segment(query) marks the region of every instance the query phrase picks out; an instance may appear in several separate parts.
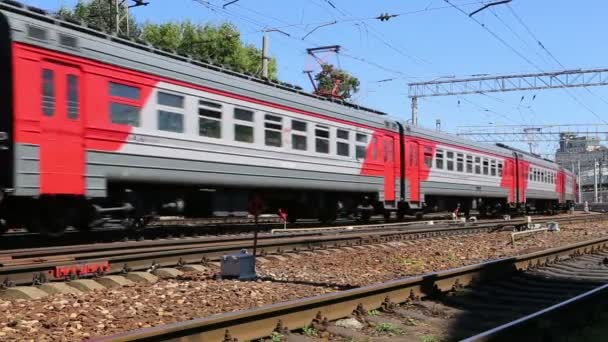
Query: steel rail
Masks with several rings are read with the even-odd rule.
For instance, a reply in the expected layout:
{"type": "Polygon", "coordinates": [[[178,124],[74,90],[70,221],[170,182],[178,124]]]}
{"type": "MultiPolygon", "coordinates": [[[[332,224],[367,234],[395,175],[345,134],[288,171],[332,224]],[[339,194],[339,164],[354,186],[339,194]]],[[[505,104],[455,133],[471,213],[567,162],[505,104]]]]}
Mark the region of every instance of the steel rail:
{"type": "MultiPolygon", "coordinates": [[[[117,242],[45,247],[37,248],[19,249],[0,251],[0,257],[15,259],[40,258],[70,254],[76,254],[148,247],[161,248],[167,246],[178,246],[195,245],[203,243],[212,243],[242,241],[251,241],[253,234],[237,234],[231,235],[209,236],[137,241],[117,242]]],[[[316,236],[329,233],[358,234],[368,232],[375,232],[385,229],[389,231],[406,229],[414,233],[418,231],[425,232],[433,230],[458,226],[473,227],[484,227],[488,225],[509,226],[520,226],[526,223],[522,218],[510,221],[498,220],[491,220],[475,223],[463,223],[451,221],[434,221],[440,223],[432,225],[408,222],[400,223],[388,223],[352,226],[352,230],[342,226],[300,229],[292,230],[281,230],[274,232],[258,234],[258,239],[273,239],[285,237],[295,237],[316,236]]],[[[585,216],[563,217],[555,217],[548,219],[559,221],[584,218],[586,220],[600,214],[585,216]]],[[[539,222],[547,222],[545,218],[541,217],[539,222]]]]}
{"type": "Polygon", "coordinates": [[[519,338],[524,338],[524,340],[541,340],[544,335],[544,330],[554,325],[565,317],[567,321],[568,326],[573,327],[573,320],[585,319],[590,315],[582,315],[578,312],[570,314],[570,311],[575,311],[584,308],[585,313],[599,309],[604,311],[605,305],[608,300],[608,284],[606,284],[539,311],[479,334],[475,335],[464,340],[462,342],[506,341],[513,341],[519,338]],[[548,324],[545,322],[553,322],[553,324],[548,324]],[[601,309],[596,306],[603,306],[601,309]]]}
{"type": "Polygon", "coordinates": [[[514,257],[501,259],[454,269],[399,279],[377,284],[323,295],[269,305],[258,308],[227,313],[154,327],[141,329],[109,336],[91,339],[97,342],[120,341],[223,341],[226,333],[240,341],[258,339],[271,335],[279,323],[284,327],[291,329],[297,329],[307,326],[316,318],[335,320],[350,316],[359,305],[368,310],[380,308],[387,303],[400,303],[412,298],[422,297],[442,291],[447,291],[457,286],[466,286],[478,281],[482,281],[512,272],[550,263],[558,260],[562,257],[594,252],[608,247],[608,237],[593,240],[514,257]]]}
{"type": "MultiPolygon", "coordinates": [[[[116,274],[129,271],[147,270],[154,267],[172,267],[184,264],[199,264],[211,260],[217,260],[224,255],[238,252],[252,247],[252,242],[250,238],[224,242],[209,242],[190,245],[181,243],[172,244],[177,241],[166,241],[168,245],[156,244],[143,249],[132,245],[125,249],[89,251],[80,253],[56,255],[52,257],[33,259],[30,263],[0,267],[0,280],[16,285],[30,285],[35,280],[43,279],[47,281],[64,280],[64,278],[54,278],[54,270],[59,267],[81,264],[92,264],[108,261],[110,266],[105,274],[116,274]]],[[[497,229],[497,224],[490,223],[481,225],[405,230],[376,231],[367,233],[356,232],[333,235],[300,236],[292,237],[284,236],[262,240],[258,243],[260,255],[283,252],[334,248],[383,243],[394,241],[411,240],[488,232],[497,229]]],[[[605,220],[608,215],[592,215],[558,219],[562,222],[605,220]]],[[[516,226],[525,223],[522,221],[501,221],[500,226],[516,226]]],[[[93,244],[92,248],[104,249],[93,244]]]]}

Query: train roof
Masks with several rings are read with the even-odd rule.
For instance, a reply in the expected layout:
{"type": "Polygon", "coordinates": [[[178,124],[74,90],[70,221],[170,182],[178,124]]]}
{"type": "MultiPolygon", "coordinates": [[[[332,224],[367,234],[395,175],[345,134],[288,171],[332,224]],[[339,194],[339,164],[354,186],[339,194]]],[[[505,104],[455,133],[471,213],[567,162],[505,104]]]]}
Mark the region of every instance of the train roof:
{"type": "MultiPolygon", "coordinates": [[[[286,92],[307,98],[313,102],[325,103],[325,106],[338,107],[348,109],[361,115],[374,116],[379,119],[367,118],[367,120],[375,122],[375,126],[386,126],[384,120],[388,119],[387,113],[341,100],[328,98],[306,92],[301,87],[287,83],[259,77],[252,74],[234,70],[211,61],[199,60],[187,55],[179,54],[173,51],[157,48],[142,40],[136,39],[103,31],[96,27],[77,21],[50,15],[47,11],[12,0],[0,0],[0,9],[9,12],[24,16],[50,24],[79,32],[101,40],[108,45],[117,44],[126,49],[137,49],[141,52],[154,54],[159,57],[174,61],[176,63],[187,63],[193,68],[221,74],[228,78],[238,78],[245,82],[252,82],[269,88],[286,92]]],[[[71,54],[76,51],[72,48],[71,54]]]]}

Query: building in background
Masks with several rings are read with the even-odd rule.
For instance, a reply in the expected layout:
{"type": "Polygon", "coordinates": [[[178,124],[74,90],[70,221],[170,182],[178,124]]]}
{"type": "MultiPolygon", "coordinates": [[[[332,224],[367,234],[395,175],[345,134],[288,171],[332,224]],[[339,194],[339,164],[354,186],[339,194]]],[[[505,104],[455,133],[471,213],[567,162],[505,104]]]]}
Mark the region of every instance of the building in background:
{"type": "Polygon", "coordinates": [[[559,149],[555,153],[555,161],[560,165],[578,174],[579,162],[580,164],[580,171],[579,180],[581,187],[582,201],[596,202],[596,188],[597,190],[597,201],[602,202],[608,202],[608,147],[601,145],[599,137],[583,136],[579,136],[574,133],[560,133],[559,149]]]}

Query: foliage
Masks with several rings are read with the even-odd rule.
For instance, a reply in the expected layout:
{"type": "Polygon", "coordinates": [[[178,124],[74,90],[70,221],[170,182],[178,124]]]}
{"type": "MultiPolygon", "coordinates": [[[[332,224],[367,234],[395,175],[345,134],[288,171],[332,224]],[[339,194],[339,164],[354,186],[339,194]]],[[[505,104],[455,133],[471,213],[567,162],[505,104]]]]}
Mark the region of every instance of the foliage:
{"type": "Polygon", "coordinates": [[[402,330],[396,326],[394,324],[385,322],[386,323],[381,323],[376,326],[375,330],[380,333],[384,333],[401,334],[402,330]]]}
{"type": "Polygon", "coordinates": [[[376,309],[374,309],[368,312],[369,317],[370,316],[378,316],[380,315],[380,311],[376,309]]]}
{"type": "Polygon", "coordinates": [[[304,334],[307,336],[311,337],[315,337],[318,335],[318,331],[314,327],[308,326],[307,326],[302,329],[304,334]]]}
{"type": "Polygon", "coordinates": [[[349,99],[352,95],[358,91],[360,83],[358,79],[345,71],[337,68],[330,64],[325,63],[321,65],[321,71],[315,75],[315,79],[317,82],[318,91],[320,95],[331,96],[333,90],[336,84],[336,80],[341,82],[337,90],[337,95],[345,99],[349,99]]]}
{"type": "MultiPolygon", "coordinates": [[[[58,10],[58,15],[63,18],[81,21],[96,28],[109,32],[116,32],[116,9],[113,5],[113,3],[106,0],[79,0],[73,9],[63,6],[58,10]]],[[[129,15],[128,18],[129,36],[136,39],[140,34],[140,28],[133,16],[129,15]]],[[[120,26],[121,32],[127,32],[127,21],[122,21],[120,26]]],[[[126,11],[124,7],[120,5],[119,10],[123,16],[126,11]]]]}
{"type": "Polygon", "coordinates": [[[272,342],[283,342],[284,338],[284,335],[280,333],[276,332],[273,332],[270,337],[269,341],[272,342]]]}
{"type": "MultiPolygon", "coordinates": [[[[189,55],[196,59],[218,63],[238,71],[254,74],[260,74],[262,62],[262,51],[251,44],[245,44],[241,41],[238,29],[230,23],[224,23],[217,25],[208,24],[202,25],[187,21],[164,23],[160,24],[148,22],[141,24],[137,23],[134,17],[129,16],[129,37],[142,39],[157,47],[166,49],[189,55]]],[[[73,9],[63,7],[59,10],[58,15],[67,19],[80,20],[88,24],[106,31],[114,32],[116,27],[115,18],[115,8],[106,0],[80,0],[73,9]]],[[[277,76],[277,64],[275,59],[271,58],[269,62],[269,77],[274,80],[277,76]]],[[[127,22],[123,21],[121,25],[121,32],[126,32],[127,22]]],[[[120,11],[126,11],[121,6],[120,11]]]]}
{"type": "MultiPolygon", "coordinates": [[[[181,22],[157,24],[151,23],[144,23],[142,31],[142,39],[158,47],[171,50],[184,54],[193,56],[198,59],[213,61],[227,66],[239,71],[255,74],[260,74],[262,62],[262,52],[252,45],[246,45],[241,41],[238,29],[230,23],[224,23],[217,26],[209,24],[201,25],[186,21],[181,22]]],[[[269,77],[275,80],[277,71],[276,60],[272,58],[269,63],[269,77]]]]}
{"type": "Polygon", "coordinates": [[[420,337],[419,341],[422,342],[440,342],[442,341],[441,338],[438,337],[434,335],[424,335],[420,337]]]}

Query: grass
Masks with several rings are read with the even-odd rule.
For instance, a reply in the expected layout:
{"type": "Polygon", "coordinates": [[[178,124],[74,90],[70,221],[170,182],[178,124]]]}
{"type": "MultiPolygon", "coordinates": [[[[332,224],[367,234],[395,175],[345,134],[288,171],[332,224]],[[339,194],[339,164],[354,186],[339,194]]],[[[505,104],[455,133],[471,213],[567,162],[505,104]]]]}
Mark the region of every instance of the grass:
{"type": "Polygon", "coordinates": [[[424,335],[419,338],[419,342],[440,342],[443,340],[437,336],[433,335],[424,335]]]}
{"type": "Polygon", "coordinates": [[[318,336],[318,332],[315,328],[310,326],[307,326],[302,329],[304,334],[309,337],[316,337],[318,336]]]}
{"type": "Polygon", "coordinates": [[[284,335],[280,333],[276,332],[273,332],[270,336],[269,342],[282,342],[284,339],[284,335]]]}
{"type": "Polygon", "coordinates": [[[375,328],[376,332],[381,333],[401,334],[402,330],[393,324],[392,323],[388,323],[384,322],[386,323],[381,323],[376,326],[375,328]]]}
{"type": "Polygon", "coordinates": [[[375,309],[368,312],[369,317],[370,316],[380,316],[381,314],[379,310],[375,309]]]}

